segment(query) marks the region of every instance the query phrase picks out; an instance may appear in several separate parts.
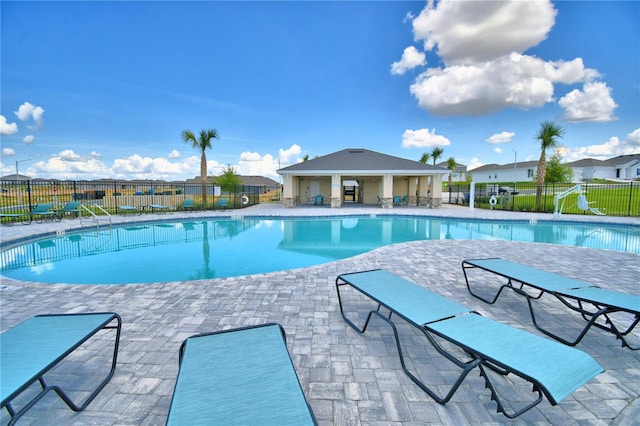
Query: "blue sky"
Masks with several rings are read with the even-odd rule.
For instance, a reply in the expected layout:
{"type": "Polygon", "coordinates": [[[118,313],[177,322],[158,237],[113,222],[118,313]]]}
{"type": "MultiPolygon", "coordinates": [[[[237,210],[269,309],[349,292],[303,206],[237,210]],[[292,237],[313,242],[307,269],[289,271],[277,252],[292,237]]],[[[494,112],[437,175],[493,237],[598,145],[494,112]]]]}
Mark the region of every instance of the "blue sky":
{"type": "Polygon", "coordinates": [[[18,160],[20,173],[35,177],[65,179],[96,179],[100,178],[181,180],[199,175],[199,153],[180,140],[181,131],[215,128],[221,136],[207,153],[209,174],[218,174],[223,166],[231,165],[242,175],[264,175],[277,179],[277,168],[346,148],[360,147],[415,160],[438,145],[445,150],[439,162],[451,157],[471,167],[493,163],[503,164],[517,161],[536,160],[540,154],[535,135],[542,121],[553,120],[565,129],[561,152],[567,162],[587,157],[603,159],[640,151],[640,2],[528,1],[506,2],[456,1],[424,2],[305,2],[126,1],[88,2],[1,2],[1,175],[13,174],[18,160]]]}

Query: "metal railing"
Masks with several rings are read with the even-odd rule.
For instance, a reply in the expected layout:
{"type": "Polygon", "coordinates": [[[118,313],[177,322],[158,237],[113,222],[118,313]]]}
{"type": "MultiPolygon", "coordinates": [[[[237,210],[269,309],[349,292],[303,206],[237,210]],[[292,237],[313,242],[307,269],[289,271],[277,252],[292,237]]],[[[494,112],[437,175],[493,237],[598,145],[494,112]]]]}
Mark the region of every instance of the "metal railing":
{"type": "MultiPolygon", "coordinates": [[[[506,184],[475,184],[474,206],[478,208],[528,212],[539,212],[554,213],[554,196],[576,185],[572,183],[562,184],[546,184],[542,186],[542,195],[539,211],[536,202],[537,183],[533,182],[517,182],[514,187],[514,183],[506,184]],[[490,200],[493,195],[495,201],[490,200]]],[[[631,182],[609,183],[581,183],[582,192],[592,204],[607,215],[614,216],[640,217],[640,182],[636,181],[631,182]]],[[[449,189],[447,184],[443,189],[443,203],[460,204],[469,205],[470,183],[453,184],[449,189]]],[[[592,214],[577,207],[577,195],[568,197],[564,207],[563,214],[592,214]]]]}
{"type": "Polygon", "coordinates": [[[51,203],[54,209],[59,209],[71,201],[81,201],[84,205],[97,206],[110,214],[116,214],[131,211],[121,209],[120,206],[130,206],[143,211],[152,204],[166,206],[168,210],[181,210],[185,200],[191,200],[188,206],[189,210],[205,210],[238,209],[261,203],[261,200],[279,198],[278,188],[242,185],[228,186],[206,185],[206,203],[202,185],[182,182],[126,181],[109,180],[90,181],[66,181],[35,179],[31,180],[0,180],[0,213],[9,214],[28,214],[36,204],[51,203]]]}

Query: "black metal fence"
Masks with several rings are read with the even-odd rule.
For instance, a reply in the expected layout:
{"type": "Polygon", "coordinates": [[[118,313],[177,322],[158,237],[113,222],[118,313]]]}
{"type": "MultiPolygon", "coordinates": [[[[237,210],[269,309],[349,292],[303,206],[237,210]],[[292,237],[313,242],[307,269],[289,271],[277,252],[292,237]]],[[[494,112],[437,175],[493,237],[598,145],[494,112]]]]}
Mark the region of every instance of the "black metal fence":
{"type": "MultiPolygon", "coordinates": [[[[475,184],[474,197],[474,206],[480,208],[526,212],[537,211],[553,213],[555,208],[555,196],[569,192],[564,199],[562,214],[593,214],[588,211],[579,209],[577,201],[578,191],[575,184],[547,184],[542,186],[542,195],[539,211],[536,205],[536,198],[537,184],[533,182],[517,182],[515,188],[513,183],[507,185],[493,184],[475,184]]],[[[580,183],[581,194],[585,195],[590,205],[607,215],[620,216],[640,217],[640,182],[635,181],[620,183],[580,183]]],[[[469,205],[470,183],[452,184],[452,188],[443,188],[443,203],[462,204],[469,205]]]]}
{"type": "Polygon", "coordinates": [[[169,210],[180,210],[185,208],[199,210],[239,209],[258,204],[265,199],[270,200],[279,196],[277,188],[244,185],[228,186],[206,185],[206,202],[202,185],[182,182],[124,181],[105,180],[95,181],[66,181],[33,179],[35,180],[8,180],[0,181],[2,193],[0,197],[0,214],[28,214],[36,204],[51,203],[54,209],[59,209],[71,201],[80,201],[87,206],[96,205],[110,213],[130,212],[132,207],[137,210],[144,211],[151,205],[163,205],[169,210]]]}

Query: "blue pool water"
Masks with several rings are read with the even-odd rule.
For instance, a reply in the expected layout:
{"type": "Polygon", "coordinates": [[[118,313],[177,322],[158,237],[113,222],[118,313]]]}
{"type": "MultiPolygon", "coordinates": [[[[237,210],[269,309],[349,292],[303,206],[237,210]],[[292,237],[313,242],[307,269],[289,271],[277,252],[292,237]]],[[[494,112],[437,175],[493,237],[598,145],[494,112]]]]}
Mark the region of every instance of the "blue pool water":
{"type": "Polygon", "coordinates": [[[314,265],[354,256],[385,245],[416,240],[499,240],[559,244],[636,253],[640,253],[640,227],[549,222],[534,223],[414,217],[382,216],[374,217],[352,217],[303,219],[285,218],[252,218],[144,223],[97,232],[93,231],[63,235],[27,243],[0,252],[0,274],[13,279],[50,283],[111,284],[164,282],[236,276],[277,271],[314,265]]]}

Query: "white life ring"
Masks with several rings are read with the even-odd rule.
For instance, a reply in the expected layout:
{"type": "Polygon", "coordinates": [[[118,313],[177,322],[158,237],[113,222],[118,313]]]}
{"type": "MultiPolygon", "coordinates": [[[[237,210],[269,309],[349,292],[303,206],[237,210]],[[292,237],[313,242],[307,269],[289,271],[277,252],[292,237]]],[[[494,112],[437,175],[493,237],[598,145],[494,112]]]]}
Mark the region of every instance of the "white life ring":
{"type": "Polygon", "coordinates": [[[489,202],[491,206],[495,206],[497,202],[497,200],[495,196],[496,195],[492,195],[490,198],[489,202]]]}
{"type": "Polygon", "coordinates": [[[249,198],[245,195],[243,195],[242,199],[242,203],[243,205],[247,205],[249,202],[249,198]]]}

